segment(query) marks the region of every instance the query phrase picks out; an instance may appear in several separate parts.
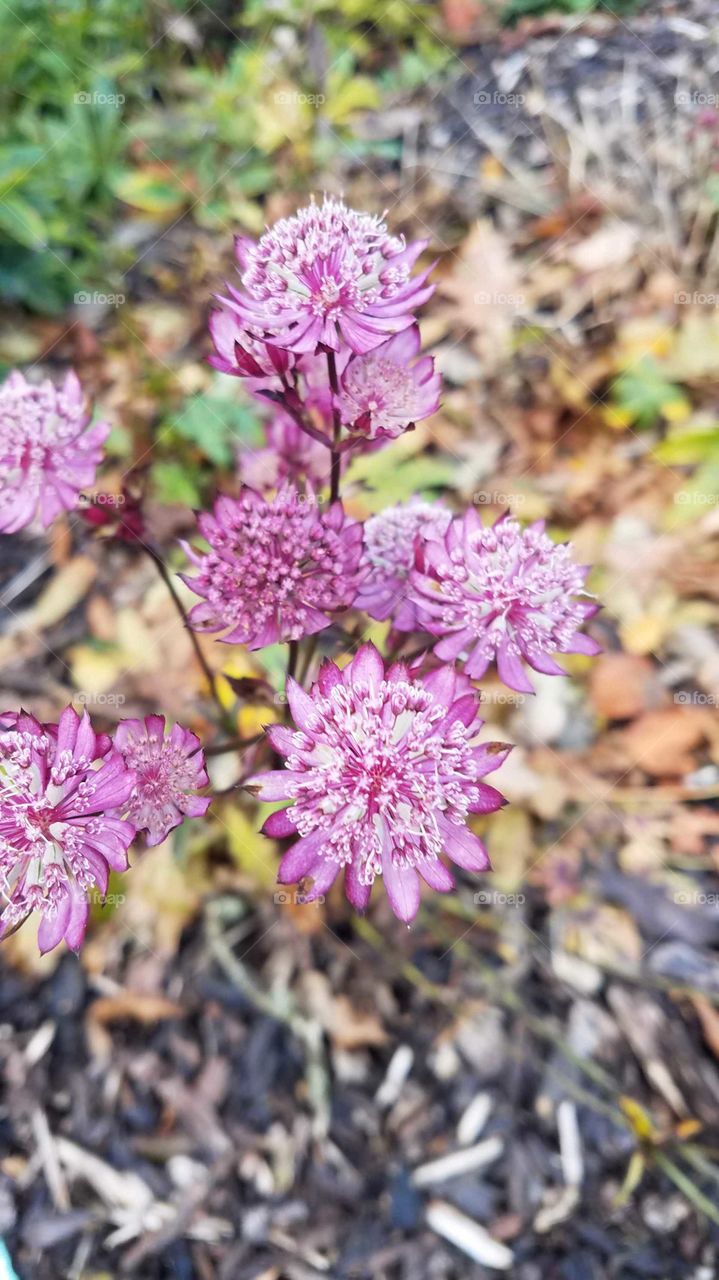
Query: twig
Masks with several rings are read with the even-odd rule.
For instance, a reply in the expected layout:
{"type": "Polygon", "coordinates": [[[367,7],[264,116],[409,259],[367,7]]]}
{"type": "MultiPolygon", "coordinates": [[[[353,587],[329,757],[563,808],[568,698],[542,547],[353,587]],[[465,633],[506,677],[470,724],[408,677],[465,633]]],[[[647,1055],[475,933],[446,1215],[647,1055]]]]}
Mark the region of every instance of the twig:
{"type": "Polygon", "coordinates": [[[337,371],[335,352],[327,351],[327,358],[329,381],[332,394],[333,429],[333,438],[331,454],[330,491],[330,502],[339,500],[340,485],[341,455],[339,450],[341,435],[341,420],[336,398],[339,394],[339,385],[337,371]]]}
{"type": "Polygon", "coordinates": [[[264,734],[261,732],[248,738],[237,736],[226,741],[209,747],[205,747],[204,754],[206,758],[218,756],[231,751],[240,750],[254,745],[264,737],[264,734]]]}
{"type": "Polygon", "coordinates": [[[140,545],[154,564],[166,586],[191,642],[195,655],[207,682],[211,695],[219,713],[220,721],[225,727],[235,728],[224,707],[218,693],[215,675],[212,671],[202,650],[194,630],[190,625],[185,609],[166,565],[158,551],[144,542],[140,545]]]}

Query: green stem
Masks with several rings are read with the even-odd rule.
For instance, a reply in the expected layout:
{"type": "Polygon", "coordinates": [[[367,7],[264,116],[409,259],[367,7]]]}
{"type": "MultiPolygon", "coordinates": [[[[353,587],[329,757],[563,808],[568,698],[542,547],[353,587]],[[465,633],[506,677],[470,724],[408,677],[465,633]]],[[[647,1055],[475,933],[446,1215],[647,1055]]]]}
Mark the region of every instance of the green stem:
{"type": "Polygon", "coordinates": [[[171,576],[160,554],[155,548],[142,543],[142,547],[152,561],[166,586],[191,642],[195,655],[207,682],[212,697],[218,712],[220,723],[230,731],[234,730],[234,726],[223,705],[219,695],[215,677],[199,644],[196,634],[190,625],[184,606],[177,591],[171,576]]]}

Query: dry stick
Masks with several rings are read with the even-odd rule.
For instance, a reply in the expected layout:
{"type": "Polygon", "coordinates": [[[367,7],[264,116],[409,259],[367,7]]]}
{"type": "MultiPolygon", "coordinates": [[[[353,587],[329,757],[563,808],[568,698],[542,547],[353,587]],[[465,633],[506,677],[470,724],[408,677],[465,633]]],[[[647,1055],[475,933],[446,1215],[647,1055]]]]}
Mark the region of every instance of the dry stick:
{"type": "Polygon", "coordinates": [[[290,639],[289,644],[287,671],[287,679],[295,677],[297,666],[299,651],[299,641],[290,639]]]}
{"type": "Polygon", "coordinates": [[[205,757],[215,757],[230,751],[241,750],[256,744],[265,736],[262,732],[253,736],[245,738],[237,736],[226,741],[206,748],[204,750],[205,757]]]}
{"type": "Polygon", "coordinates": [[[339,497],[340,483],[341,455],[339,449],[341,434],[341,421],[336,399],[339,393],[339,385],[337,371],[335,352],[327,351],[327,360],[329,379],[333,400],[333,441],[331,453],[330,492],[330,502],[337,501],[339,497]]]}
{"type": "Polygon", "coordinates": [[[303,686],[308,675],[315,653],[318,638],[316,634],[309,637],[306,641],[304,655],[304,661],[298,673],[298,682],[303,686]]]}
{"type": "Polygon", "coordinates": [[[154,548],[142,543],[142,548],[155,565],[169,592],[176,609],[181,618],[194,650],[196,657],[206,679],[213,699],[218,710],[221,724],[235,729],[219,697],[215,677],[203,653],[194,630],[190,626],[188,618],[181,600],[166,566],[161,556],[154,548]]]}

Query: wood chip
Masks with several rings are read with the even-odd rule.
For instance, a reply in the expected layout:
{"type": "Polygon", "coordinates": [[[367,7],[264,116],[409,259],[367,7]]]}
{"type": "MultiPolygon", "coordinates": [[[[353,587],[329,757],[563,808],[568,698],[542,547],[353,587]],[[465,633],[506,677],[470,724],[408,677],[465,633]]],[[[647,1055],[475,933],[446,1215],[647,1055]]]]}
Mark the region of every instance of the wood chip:
{"type": "Polygon", "coordinates": [[[514,1255],[510,1249],[491,1237],[485,1229],[447,1202],[435,1200],[428,1205],[426,1213],[426,1220],[431,1230],[445,1239],[474,1261],[497,1270],[509,1270],[513,1263],[514,1255]]]}
{"type": "Polygon", "coordinates": [[[417,1168],[412,1175],[412,1180],[415,1186],[422,1187],[442,1182],[487,1166],[501,1155],[504,1148],[502,1140],[495,1135],[470,1148],[465,1148],[429,1162],[417,1168]]]}
{"type": "Polygon", "coordinates": [[[456,1131],[457,1141],[463,1146],[468,1146],[476,1140],[483,1129],[492,1110],[492,1096],[486,1092],[481,1092],[475,1096],[466,1108],[459,1120],[456,1131]]]}

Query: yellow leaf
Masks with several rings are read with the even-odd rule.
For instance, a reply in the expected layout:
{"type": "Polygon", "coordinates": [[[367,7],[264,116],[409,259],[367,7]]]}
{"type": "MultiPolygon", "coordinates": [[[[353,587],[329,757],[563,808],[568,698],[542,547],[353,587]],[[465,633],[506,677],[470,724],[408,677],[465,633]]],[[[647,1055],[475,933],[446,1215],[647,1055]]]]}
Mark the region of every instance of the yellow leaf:
{"type": "Polygon", "coordinates": [[[602,416],[607,426],[619,430],[627,428],[634,420],[633,415],[629,410],[615,406],[607,406],[602,411],[602,416]]]}
{"type": "Polygon", "coordinates": [[[690,416],[692,409],[690,402],[682,397],[678,397],[663,403],[661,407],[663,416],[668,422],[675,423],[686,420],[690,416]]]}
{"type": "Polygon", "coordinates": [[[621,626],[620,633],[623,649],[628,653],[638,655],[644,655],[652,653],[657,649],[673,625],[672,619],[664,615],[647,613],[639,616],[621,626]]]}
{"type": "Polygon", "coordinates": [[[488,833],[489,848],[494,868],[491,878],[494,886],[499,890],[510,893],[517,889],[523,882],[526,868],[534,849],[530,819],[522,808],[510,806],[492,815],[492,823],[488,833]]]}
{"type": "Polygon", "coordinates": [[[357,76],[346,81],[340,88],[334,89],[330,88],[325,114],[332,121],[338,124],[345,123],[352,114],[359,110],[369,110],[377,108],[379,104],[379,93],[377,85],[367,77],[357,76]]]}
{"type": "Polygon", "coordinates": [[[98,650],[86,645],[79,645],[72,648],[69,652],[73,682],[81,693],[92,695],[105,694],[116,683],[126,664],[122,651],[114,647],[110,649],[98,650]]]}
{"type": "Polygon", "coordinates": [[[67,615],[84,598],[97,575],[97,563],[87,555],[78,555],[64,565],[55,573],[48,586],[29,610],[14,620],[13,631],[22,631],[25,626],[29,629],[42,629],[54,625],[67,615]]]}
{"type": "Polygon", "coordinates": [[[641,1141],[653,1142],[657,1140],[658,1134],[650,1114],[634,1098],[624,1095],[619,1098],[620,1108],[627,1119],[636,1138],[641,1141]]]}
{"type": "Polygon", "coordinates": [[[221,810],[220,818],[227,835],[228,847],[235,862],[259,887],[264,889],[276,885],[278,864],[275,843],[260,833],[236,804],[229,804],[221,810]]]}
{"type": "Polygon", "coordinates": [[[623,1183],[615,1199],[616,1206],[621,1207],[627,1204],[637,1189],[644,1175],[646,1163],[643,1154],[639,1151],[635,1151],[631,1156],[623,1183]]]}
{"type": "Polygon", "coordinates": [[[261,732],[264,726],[275,723],[281,719],[282,706],[271,707],[266,704],[243,705],[239,710],[237,718],[238,733],[243,737],[252,737],[261,732]]]}
{"type": "Polygon", "coordinates": [[[118,897],[124,895],[124,900],[120,902],[112,922],[123,933],[129,931],[138,936],[141,942],[165,955],[175,955],[181,933],[197,912],[201,898],[207,887],[207,876],[203,865],[199,859],[184,860],[182,865],[173,854],[173,839],[171,835],[162,845],[148,849],[139,855],[135,852],[131,857],[132,869],[117,881],[118,897]]]}
{"type": "Polygon", "coordinates": [[[257,136],[256,145],[269,155],[287,142],[296,143],[311,133],[315,116],[315,105],[309,100],[314,96],[303,92],[290,82],[276,82],[257,105],[255,116],[257,136]]]}

